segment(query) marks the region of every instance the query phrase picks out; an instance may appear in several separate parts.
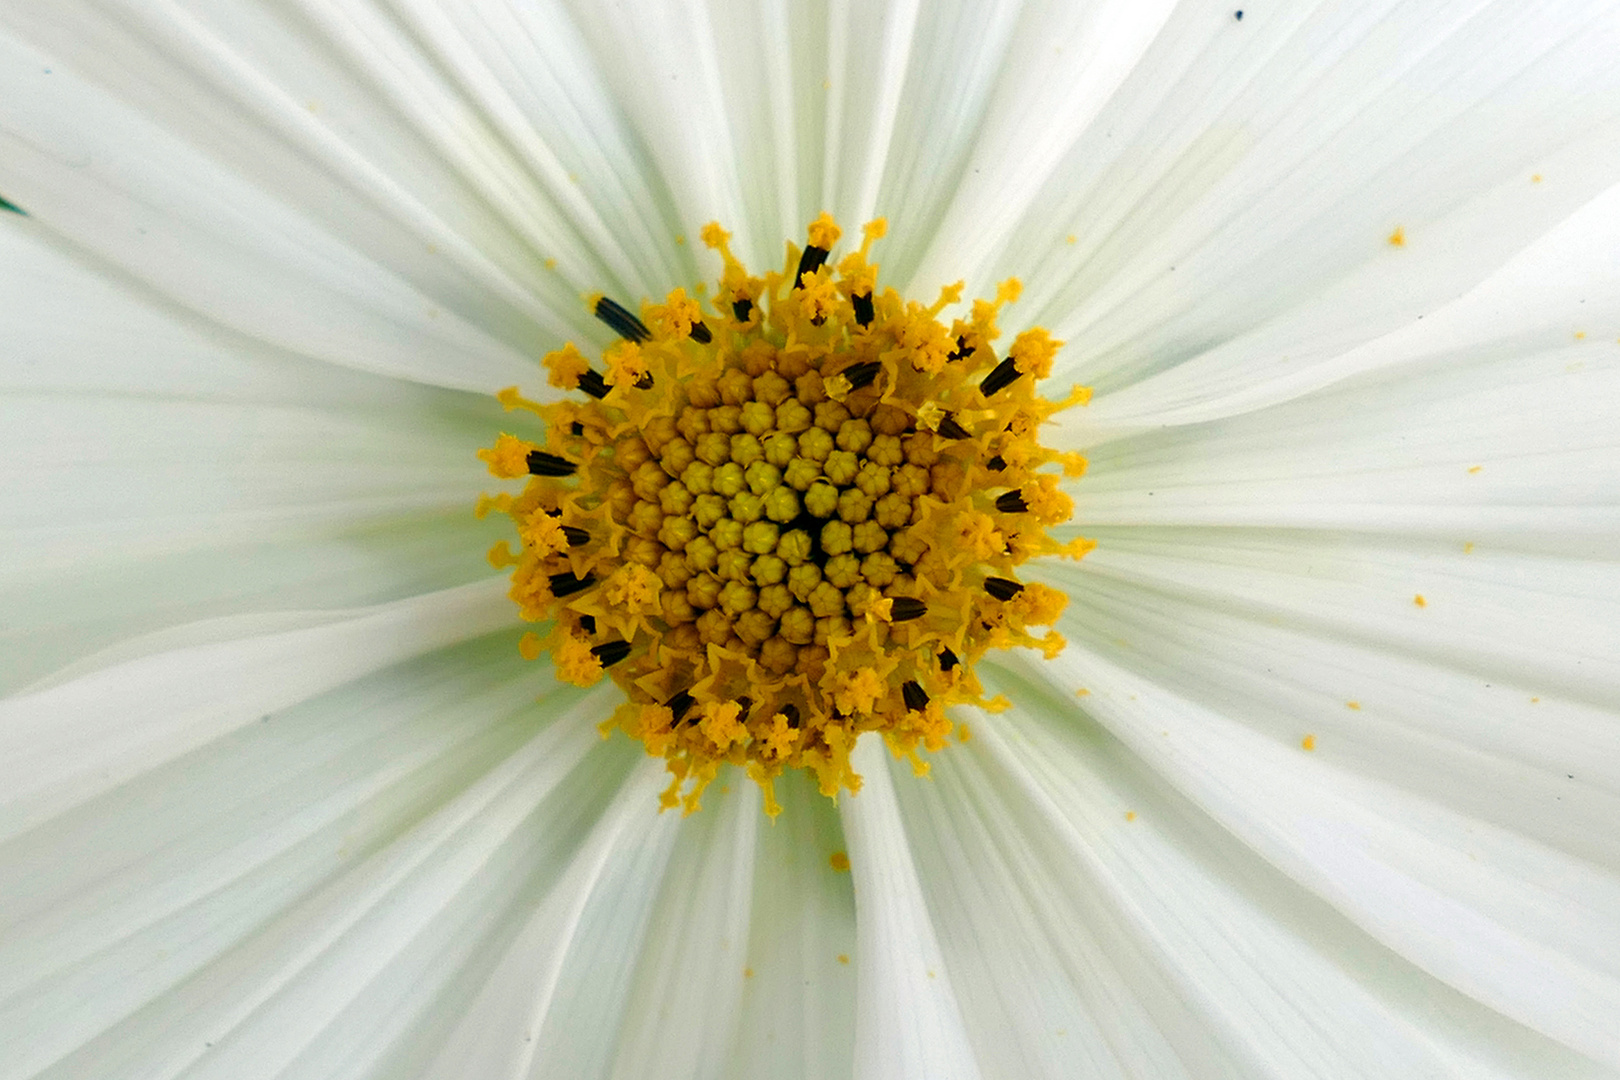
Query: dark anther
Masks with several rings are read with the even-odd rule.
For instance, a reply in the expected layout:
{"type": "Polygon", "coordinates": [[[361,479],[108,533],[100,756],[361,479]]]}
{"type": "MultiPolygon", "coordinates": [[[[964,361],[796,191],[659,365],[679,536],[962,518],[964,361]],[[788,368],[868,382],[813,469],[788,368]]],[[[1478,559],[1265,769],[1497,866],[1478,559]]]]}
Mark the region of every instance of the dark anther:
{"type": "Polygon", "coordinates": [[[654,383],[651,373],[643,373],[634,385],[636,389],[644,390],[651,389],[654,383]]]}
{"type": "Polygon", "coordinates": [[[651,338],[651,333],[638,317],[610,298],[603,296],[597,302],[594,309],[595,316],[625,339],[635,342],[644,342],[651,338]]]}
{"type": "Polygon", "coordinates": [[[825,264],[829,255],[830,250],[811,245],[805,248],[801,256],[794,284],[795,289],[802,287],[802,278],[807,274],[813,273],[825,264]]]}
{"type": "Polygon", "coordinates": [[[584,425],[577,421],[573,421],[570,426],[570,433],[576,437],[583,436],[585,432],[584,425]]]}
{"type": "Polygon", "coordinates": [[[1001,361],[982,381],[980,385],[980,393],[987,398],[1023,376],[1010,357],[1001,361]]]}
{"type": "Polygon", "coordinates": [[[908,597],[894,599],[890,613],[891,622],[901,622],[916,619],[926,613],[927,608],[925,603],[919,599],[908,597]]]}
{"type": "Polygon", "coordinates": [[[789,727],[793,729],[799,729],[801,722],[801,718],[799,709],[795,704],[789,703],[781,708],[779,711],[786,719],[789,727]]]}
{"type": "Polygon", "coordinates": [[[746,323],[750,318],[753,306],[753,302],[745,297],[734,301],[732,305],[734,316],[737,322],[746,323]]]}
{"type": "Polygon", "coordinates": [[[1004,493],[997,497],[995,504],[997,510],[1003,513],[1020,513],[1028,511],[1028,506],[1020,490],[1012,490],[1004,493]]]}
{"type": "Polygon", "coordinates": [[[690,337],[702,344],[709,344],[712,340],[712,334],[709,328],[702,322],[700,321],[693,324],[690,331],[690,337]]]}
{"type": "Polygon", "coordinates": [[[588,615],[581,615],[579,618],[579,627],[588,635],[594,635],[597,630],[597,624],[594,616],[588,615]]]}
{"type": "Polygon", "coordinates": [[[938,660],[941,670],[947,672],[953,669],[960,661],[956,654],[948,648],[944,648],[938,656],[938,660]]]}
{"type": "Polygon", "coordinates": [[[672,724],[679,724],[685,713],[690,709],[694,702],[690,692],[682,689],[665,702],[665,706],[672,711],[672,724]]]}
{"type": "Polygon", "coordinates": [[[1002,456],[999,454],[989,459],[986,463],[986,468],[991,471],[1002,471],[1006,469],[1007,464],[1002,456]]]}
{"type": "Polygon", "coordinates": [[[881,361],[868,361],[853,365],[845,369],[841,373],[849,382],[852,389],[859,389],[869,385],[874,381],[881,370],[881,361]]]}
{"type": "Polygon", "coordinates": [[[582,579],[566,572],[550,575],[549,580],[551,593],[554,597],[563,598],[584,590],[595,584],[596,579],[588,575],[582,579]]]}
{"type": "Polygon", "coordinates": [[[530,474],[535,476],[556,477],[572,475],[576,472],[576,464],[560,456],[534,449],[527,454],[527,467],[530,474]]]}
{"type": "Polygon", "coordinates": [[[607,395],[609,388],[602,376],[593,369],[588,369],[579,376],[577,385],[579,389],[596,399],[602,399],[607,395]]]}
{"type": "Polygon", "coordinates": [[[576,547],[586,545],[590,540],[590,534],[585,530],[577,527],[564,525],[562,529],[564,535],[570,546],[576,547]]]}
{"type": "Polygon", "coordinates": [[[851,295],[851,301],[856,321],[861,326],[867,326],[874,320],[875,314],[873,298],[871,292],[851,295]]]}
{"type": "Polygon", "coordinates": [[[1001,601],[1008,601],[1022,591],[1024,587],[1021,583],[1009,579],[998,577],[987,577],[984,582],[984,588],[991,596],[1001,601]]]}
{"type": "Polygon", "coordinates": [[[592,647],[590,651],[601,663],[606,668],[624,659],[631,652],[631,643],[621,640],[606,643],[592,647]]]}
{"type": "Polygon", "coordinates": [[[959,336],[957,340],[957,348],[947,355],[947,361],[957,361],[965,358],[971,355],[976,351],[975,347],[967,345],[965,337],[959,336]]]}
{"type": "Polygon", "coordinates": [[[930,700],[929,696],[915,680],[908,680],[902,684],[902,694],[905,705],[910,710],[919,712],[926,708],[930,700]]]}
{"type": "Polygon", "coordinates": [[[940,421],[936,429],[938,434],[948,439],[961,439],[970,437],[970,433],[959,424],[952,414],[948,414],[940,421]]]}
{"type": "Polygon", "coordinates": [[[751,697],[744,696],[736,701],[739,708],[738,720],[745,720],[753,704],[751,697]]]}

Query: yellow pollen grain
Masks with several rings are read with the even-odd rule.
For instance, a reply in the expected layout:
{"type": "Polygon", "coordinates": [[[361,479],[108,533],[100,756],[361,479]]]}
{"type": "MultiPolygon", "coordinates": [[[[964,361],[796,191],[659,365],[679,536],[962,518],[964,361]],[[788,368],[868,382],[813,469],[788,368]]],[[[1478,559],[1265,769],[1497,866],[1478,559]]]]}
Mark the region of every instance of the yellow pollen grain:
{"type": "Polygon", "coordinates": [[[1530,702],[1534,704],[1540,702],[1540,697],[1531,697],[1530,702]]]}
{"type": "Polygon", "coordinates": [[[1575,341],[1580,341],[1586,339],[1586,333],[1583,331],[1576,331],[1573,336],[1575,341]]]}
{"type": "Polygon", "coordinates": [[[1056,656],[1065,642],[1051,627],[1068,597],[1020,574],[1022,564],[1036,557],[1083,558],[1096,541],[1049,535],[1074,512],[1068,486],[1085,475],[1085,459],[1040,445],[1039,432],[1057,411],[1090,400],[1083,386],[1054,401],[1036,392],[1061,346],[1044,328],[1026,327],[1004,346],[998,325],[1023,288],[1012,278],[953,318],[963,285],[944,286],[932,303],[909,301],[881,283],[870,252],[888,226],[880,219],[865,226],[853,251],[831,215],[822,214],[778,269],[755,274],[734,255],[718,222],[703,227],[701,242],[723,265],[713,288],[676,289],[661,301],[589,294],[584,301],[623,338],[593,359],[569,342],[543,356],[544,380],[569,398],[543,405],[510,388],[497,395],[505,407],[535,414],[542,424],[501,434],[480,456],[496,478],[526,481],[524,491],[483,496],[476,512],[509,515],[519,535],[490,549],[490,562],[511,574],[510,595],[523,619],[546,626],[519,639],[522,657],[549,655],[559,679],[587,687],[609,674],[625,698],[598,730],[624,733],[664,762],[671,780],[659,804],[693,813],[726,764],[742,768],[761,789],[766,814],[779,813],[773,783],[787,769],[805,769],[829,798],[861,786],[849,756],[861,734],[875,732],[920,774],[929,767],[922,758],[972,735],[951,713],[962,705],[997,710],[973,671],[988,650],[1021,647],[1056,656]]]}
{"type": "Polygon", "coordinates": [[[751,967],[745,967],[743,970],[743,977],[746,979],[751,979],[754,975],[754,969],[751,967]]]}
{"type": "Polygon", "coordinates": [[[837,962],[843,965],[848,965],[850,962],[850,957],[846,954],[838,954],[836,958],[837,962]]]}
{"type": "Polygon", "coordinates": [[[1345,704],[1348,709],[1355,711],[1359,711],[1362,707],[1359,701],[1352,700],[1345,703],[1345,704]]]}
{"type": "Polygon", "coordinates": [[[1301,747],[1306,751],[1314,751],[1316,748],[1316,736],[1313,734],[1306,734],[1301,741],[1301,747]]]}
{"type": "Polygon", "coordinates": [[[1475,465],[1468,468],[1468,473],[1472,475],[1475,474],[1479,474],[1483,469],[1483,465],[1475,465]]]}
{"type": "Polygon", "coordinates": [[[1388,236],[1387,241],[1390,246],[1401,247],[1405,245],[1406,241],[1404,230],[1402,226],[1396,226],[1392,233],[1388,236]]]}
{"type": "Polygon", "coordinates": [[[1085,697],[1090,695],[1091,691],[1085,687],[1077,688],[1076,695],[1078,697],[1085,697]]]}
{"type": "Polygon", "coordinates": [[[1541,183],[1543,179],[1542,174],[1537,173],[1532,175],[1530,179],[1532,183],[1537,184],[1541,183]]]}
{"type": "Polygon", "coordinates": [[[847,853],[843,851],[838,851],[833,853],[829,857],[829,864],[834,871],[841,872],[848,872],[851,865],[847,853]]]}
{"type": "Polygon", "coordinates": [[[1475,544],[1472,542],[1465,542],[1463,546],[1463,554],[1471,554],[1475,548],[1475,544]]]}
{"type": "Polygon", "coordinates": [[[1138,816],[1135,811],[1125,811],[1124,817],[1127,822],[1134,822],[1138,816]]]}
{"type": "Polygon", "coordinates": [[[1422,594],[1416,594],[1413,598],[1413,604],[1420,608],[1426,607],[1428,602],[1422,594]]]}

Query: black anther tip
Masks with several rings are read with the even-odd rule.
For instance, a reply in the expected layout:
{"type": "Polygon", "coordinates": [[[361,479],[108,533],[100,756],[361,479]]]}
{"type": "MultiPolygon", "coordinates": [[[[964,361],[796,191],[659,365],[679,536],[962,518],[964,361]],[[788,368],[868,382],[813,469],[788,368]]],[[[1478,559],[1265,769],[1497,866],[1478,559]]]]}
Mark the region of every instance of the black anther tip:
{"type": "Polygon", "coordinates": [[[947,647],[942,649],[938,656],[938,660],[941,671],[948,672],[958,665],[960,661],[955,653],[947,647]]]}
{"type": "Polygon", "coordinates": [[[893,599],[890,614],[891,622],[900,622],[912,620],[920,617],[926,613],[927,608],[925,603],[919,599],[908,597],[893,599]]]}
{"type": "Polygon", "coordinates": [[[779,711],[786,719],[789,727],[793,729],[799,729],[801,722],[801,718],[800,711],[795,704],[789,703],[781,708],[779,711]]]}
{"type": "Polygon", "coordinates": [[[985,591],[998,600],[1007,602],[1024,590],[1023,584],[1009,579],[998,577],[987,577],[984,582],[985,591]]]}
{"type": "Polygon", "coordinates": [[[747,323],[750,319],[754,303],[748,298],[741,298],[733,301],[732,308],[736,321],[740,323],[747,323]]]}
{"type": "Polygon", "coordinates": [[[1003,513],[1020,513],[1028,511],[1028,506],[1020,490],[1006,492],[996,498],[995,505],[997,510],[1003,513]]]}
{"type": "Polygon", "coordinates": [[[564,525],[562,531],[570,546],[577,547],[587,544],[590,540],[590,534],[585,530],[577,527],[564,525]]]}
{"type": "Polygon", "coordinates": [[[1019,371],[1010,357],[1001,361],[984,379],[980,385],[980,392],[985,397],[991,396],[1020,378],[1023,373],[1019,371]]]}
{"type": "Polygon", "coordinates": [[[929,696],[915,680],[907,680],[901,687],[903,700],[908,710],[919,712],[926,708],[930,700],[929,696]]]}
{"type": "Polygon", "coordinates": [[[593,647],[590,651],[600,662],[605,667],[609,667],[624,659],[630,652],[632,647],[630,642],[619,640],[601,644],[593,647]]]}
{"type": "Polygon", "coordinates": [[[812,245],[808,245],[802,252],[794,283],[795,288],[802,288],[802,279],[807,274],[813,273],[825,264],[829,255],[829,250],[812,245]]]}
{"type": "Polygon", "coordinates": [[[702,344],[709,344],[712,340],[712,333],[707,326],[700,321],[693,324],[690,331],[690,337],[702,344]]]}
{"type": "Polygon", "coordinates": [[[852,389],[859,389],[869,385],[874,381],[881,370],[881,361],[868,361],[853,365],[845,369],[841,373],[848,381],[852,389]]]}
{"type": "Polygon", "coordinates": [[[869,325],[875,320],[875,309],[872,293],[852,294],[851,301],[857,324],[864,327],[869,325]]]}
{"type": "Polygon", "coordinates": [[[527,467],[530,474],[535,476],[556,477],[572,475],[576,472],[577,467],[575,463],[557,455],[538,450],[532,450],[527,455],[527,467]]]}
{"type": "Polygon", "coordinates": [[[1001,472],[1007,468],[1007,464],[1002,456],[998,454],[994,456],[986,461],[986,468],[991,471],[1001,472]]]}
{"type": "Polygon", "coordinates": [[[597,302],[594,309],[595,317],[611,328],[623,338],[635,342],[645,342],[651,338],[651,332],[639,318],[621,305],[604,295],[597,302]]]}
{"type": "Polygon", "coordinates": [[[679,724],[682,718],[695,702],[688,690],[681,690],[671,697],[665,702],[665,706],[671,710],[674,724],[679,724]]]}
{"type": "Polygon", "coordinates": [[[564,573],[554,574],[549,576],[550,591],[554,597],[563,598],[585,590],[595,584],[595,578],[589,575],[581,579],[568,571],[564,573]]]}
{"type": "Polygon", "coordinates": [[[936,430],[940,436],[951,439],[961,439],[970,437],[970,432],[963,428],[953,415],[947,414],[939,423],[936,430]]]}
{"type": "Polygon", "coordinates": [[[609,391],[609,387],[601,375],[593,369],[588,369],[579,376],[577,386],[582,391],[594,398],[601,399],[605,397],[609,391]]]}

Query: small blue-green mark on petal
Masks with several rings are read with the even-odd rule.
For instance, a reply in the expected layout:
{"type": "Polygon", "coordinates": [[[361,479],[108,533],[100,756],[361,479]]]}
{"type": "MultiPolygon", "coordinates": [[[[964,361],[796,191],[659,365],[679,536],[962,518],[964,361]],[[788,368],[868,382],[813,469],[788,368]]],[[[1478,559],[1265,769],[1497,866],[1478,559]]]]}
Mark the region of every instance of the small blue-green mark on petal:
{"type": "Polygon", "coordinates": [[[26,212],[0,195],[0,211],[7,211],[26,216],[26,212]]]}

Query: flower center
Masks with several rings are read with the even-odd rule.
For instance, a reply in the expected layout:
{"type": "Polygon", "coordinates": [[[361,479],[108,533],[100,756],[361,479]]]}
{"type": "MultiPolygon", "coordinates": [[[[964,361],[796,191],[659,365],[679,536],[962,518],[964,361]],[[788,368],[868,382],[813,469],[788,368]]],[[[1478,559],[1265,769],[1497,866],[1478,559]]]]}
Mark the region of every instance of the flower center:
{"type": "Polygon", "coordinates": [[[1058,404],[1036,396],[1032,384],[1048,374],[1059,344],[1039,327],[1020,333],[999,360],[993,349],[998,314],[1020,291],[1014,279],[947,328],[940,313],[961,298],[960,282],[929,307],[879,288],[869,249],[886,229],[881,219],[866,226],[861,248],[829,267],[839,228],[824,214],[780,272],[753,277],[728,249],[728,234],[712,223],[702,236],[725,260],[718,298],[708,311],[680,288],[638,317],[605,296],[594,299],[595,315],[621,335],[596,368],[571,344],[544,357],[552,386],[583,393],[583,400],[538,405],[506,389],[502,403],[538,414],[546,428],[539,442],[504,434],[480,455],[498,478],[530,477],[522,494],[486,496],[479,507],[510,515],[522,542],[516,554],[504,540],[489,553],[494,565],[513,568],[511,595],[527,621],[553,621],[548,633],[526,633],[519,649],[530,660],[548,651],[560,678],[585,687],[609,671],[628,697],[603,730],[619,727],[666,761],[674,778],[662,801],[692,811],[723,763],[742,765],[764,789],[767,813],[778,812],[770,784],[786,768],[809,768],[827,796],[860,786],[848,756],[859,733],[876,730],[922,773],[918,750],[939,751],[954,730],[945,705],[986,702],[972,667],[988,649],[1033,645],[1052,657],[1064,644],[1056,632],[1032,633],[1058,619],[1067,597],[1015,574],[1034,555],[1083,556],[1091,541],[1057,542],[1046,528],[1069,520],[1072,504],[1049,465],[1079,477],[1086,461],[1041,447],[1037,428],[1057,409],[1088,400],[1083,387],[1058,404]]]}

